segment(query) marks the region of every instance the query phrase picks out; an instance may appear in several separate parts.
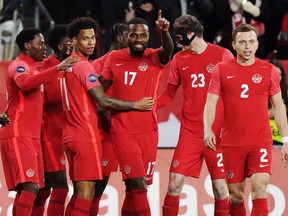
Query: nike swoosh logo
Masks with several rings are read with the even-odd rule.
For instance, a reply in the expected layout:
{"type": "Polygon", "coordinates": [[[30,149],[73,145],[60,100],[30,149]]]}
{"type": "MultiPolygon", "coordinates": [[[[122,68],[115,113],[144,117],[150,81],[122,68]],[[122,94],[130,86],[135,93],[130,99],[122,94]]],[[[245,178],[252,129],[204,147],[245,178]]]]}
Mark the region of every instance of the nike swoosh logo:
{"type": "Polygon", "coordinates": [[[260,168],[263,168],[269,166],[269,164],[260,164],[260,168]]]}
{"type": "Polygon", "coordinates": [[[116,66],[121,66],[123,64],[121,63],[116,63],[116,66]]]}
{"type": "Polygon", "coordinates": [[[189,66],[185,67],[183,67],[182,70],[185,70],[189,68],[189,66]]]}
{"type": "Polygon", "coordinates": [[[234,76],[227,76],[227,79],[230,79],[236,77],[234,76]]]}

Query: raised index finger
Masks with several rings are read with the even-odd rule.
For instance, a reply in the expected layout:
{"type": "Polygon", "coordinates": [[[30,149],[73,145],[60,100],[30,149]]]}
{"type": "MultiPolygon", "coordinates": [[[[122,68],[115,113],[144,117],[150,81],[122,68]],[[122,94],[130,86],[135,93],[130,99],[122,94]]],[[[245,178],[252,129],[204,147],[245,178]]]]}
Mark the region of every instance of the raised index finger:
{"type": "Polygon", "coordinates": [[[159,10],[158,13],[158,20],[160,18],[161,20],[162,16],[162,10],[159,10]]]}

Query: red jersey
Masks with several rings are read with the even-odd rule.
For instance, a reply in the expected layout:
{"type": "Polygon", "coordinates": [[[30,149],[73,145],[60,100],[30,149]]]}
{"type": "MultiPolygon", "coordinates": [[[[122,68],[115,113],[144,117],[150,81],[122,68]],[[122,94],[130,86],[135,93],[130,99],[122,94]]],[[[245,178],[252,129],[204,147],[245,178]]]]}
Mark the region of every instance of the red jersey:
{"type": "Polygon", "coordinates": [[[63,129],[63,143],[71,142],[75,141],[82,142],[100,142],[101,140],[99,136],[98,125],[97,104],[94,100],[89,94],[88,91],[93,88],[100,85],[100,83],[93,67],[87,60],[82,59],[82,60],[76,62],[72,69],[72,72],[65,72],[62,80],[61,81],[63,85],[62,94],[62,99],[66,118],[65,125],[63,129]]]}
{"type": "MultiPolygon", "coordinates": [[[[234,57],[230,51],[219,46],[208,43],[208,45],[204,52],[200,54],[196,54],[191,51],[179,51],[173,58],[170,65],[170,72],[168,80],[169,83],[177,86],[182,85],[184,97],[182,110],[181,123],[181,128],[190,131],[194,137],[203,138],[204,135],[203,130],[203,112],[206,100],[207,91],[213,69],[214,66],[221,61],[228,60],[234,57]]],[[[223,121],[223,108],[222,104],[219,104],[214,124],[217,128],[219,134],[223,121]]]]}
{"type": "Polygon", "coordinates": [[[0,129],[0,138],[7,138],[12,137],[25,136],[40,139],[40,133],[42,116],[43,106],[43,87],[41,84],[45,81],[51,76],[58,72],[56,66],[47,70],[43,74],[39,74],[39,72],[36,66],[36,62],[31,58],[25,54],[21,53],[17,58],[10,63],[8,69],[8,73],[6,77],[6,82],[8,97],[8,105],[6,111],[11,121],[11,123],[0,129]]]}
{"type": "Polygon", "coordinates": [[[265,61],[256,58],[254,64],[250,66],[242,66],[238,64],[236,59],[220,63],[215,66],[208,92],[214,94],[221,95],[224,106],[224,118],[225,118],[221,143],[224,146],[247,146],[257,144],[272,144],[272,140],[271,129],[269,124],[268,105],[269,97],[281,91],[280,86],[279,74],[274,66],[265,61]]]}
{"type": "MultiPolygon", "coordinates": [[[[63,73],[58,73],[54,75],[53,75],[48,81],[44,83],[44,105],[43,120],[44,124],[49,125],[49,128],[62,129],[64,124],[65,116],[63,109],[61,97],[60,82],[61,78],[63,77],[63,73]]],[[[61,62],[53,55],[51,55],[37,65],[37,66],[40,72],[41,71],[59,64],[61,62]]],[[[51,139],[54,138],[52,135],[51,139]]],[[[56,134],[58,133],[55,130],[56,134]]]]}
{"type": "MultiPolygon", "coordinates": [[[[94,67],[97,74],[98,75],[100,76],[103,69],[106,61],[110,53],[109,51],[108,53],[107,53],[99,58],[94,60],[94,61],[91,62],[94,67]]],[[[111,85],[109,89],[105,92],[108,96],[111,96],[112,92],[112,86],[114,85],[111,85]]]]}
{"type": "MultiPolygon", "coordinates": [[[[151,97],[155,98],[157,91],[160,77],[161,77],[163,67],[160,62],[158,55],[158,49],[147,48],[142,57],[130,56],[128,47],[123,49],[111,52],[107,59],[101,75],[108,80],[113,80],[113,89],[112,96],[124,100],[135,101],[140,99],[143,97],[151,97]]],[[[158,129],[155,109],[152,110],[147,112],[137,111],[135,110],[131,111],[111,110],[111,132],[136,134],[158,129]]]]}

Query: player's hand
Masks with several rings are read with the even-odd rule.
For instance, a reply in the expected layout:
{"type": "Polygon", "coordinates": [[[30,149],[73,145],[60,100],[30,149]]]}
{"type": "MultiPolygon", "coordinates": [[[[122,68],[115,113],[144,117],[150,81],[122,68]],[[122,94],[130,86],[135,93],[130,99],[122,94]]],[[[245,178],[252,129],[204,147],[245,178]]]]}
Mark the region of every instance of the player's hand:
{"type": "Polygon", "coordinates": [[[283,143],[282,150],[281,149],[282,155],[282,161],[285,166],[285,168],[288,164],[288,143],[283,143]]]}
{"type": "Polygon", "coordinates": [[[153,9],[153,4],[148,2],[147,3],[143,3],[140,5],[140,9],[144,10],[145,12],[150,13],[153,9]]]}
{"type": "Polygon", "coordinates": [[[162,12],[160,9],[158,12],[158,18],[156,22],[156,25],[157,29],[158,29],[163,32],[165,32],[169,31],[170,22],[164,18],[162,18],[162,12]]]}
{"type": "Polygon", "coordinates": [[[204,135],[204,141],[205,145],[207,148],[215,151],[216,149],[216,139],[215,135],[211,129],[209,130],[205,130],[204,135]]]}
{"type": "Polygon", "coordinates": [[[152,110],[152,109],[154,105],[154,101],[152,97],[143,97],[143,98],[135,102],[134,108],[138,110],[144,111],[148,111],[152,110]]]}
{"type": "Polygon", "coordinates": [[[0,124],[2,127],[8,124],[10,124],[10,120],[6,112],[4,112],[0,114],[0,124]]]}
{"type": "Polygon", "coordinates": [[[66,52],[67,56],[71,55],[73,51],[73,43],[69,41],[69,42],[66,43],[67,48],[66,52]]]}
{"type": "Polygon", "coordinates": [[[75,62],[76,62],[81,59],[79,58],[81,57],[75,56],[71,56],[67,58],[57,65],[57,69],[60,71],[64,71],[70,67],[74,66],[75,62]]]}

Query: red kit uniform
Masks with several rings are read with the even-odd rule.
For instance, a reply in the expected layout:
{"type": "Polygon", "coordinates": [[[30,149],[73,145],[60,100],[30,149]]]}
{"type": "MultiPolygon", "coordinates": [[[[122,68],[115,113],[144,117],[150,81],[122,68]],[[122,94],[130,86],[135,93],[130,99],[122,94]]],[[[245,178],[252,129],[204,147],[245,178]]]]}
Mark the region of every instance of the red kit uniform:
{"type": "MultiPolygon", "coordinates": [[[[144,112],[134,110],[130,111],[111,110],[111,130],[114,148],[123,174],[123,179],[129,178],[133,178],[147,175],[148,180],[147,183],[151,185],[154,168],[156,158],[158,138],[158,129],[155,108],[152,111],[144,112]]],[[[130,56],[128,48],[120,50],[111,52],[106,61],[101,75],[108,80],[113,80],[113,89],[112,96],[119,99],[133,101],[139,100],[143,97],[156,97],[157,90],[163,67],[160,62],[158,56],[158,49],[146,49],[142,57],[130,56]]]]}
{"type": "Polygon", "coordinates": [[[36,63],[33,59],[26,55],[21,53],[15,60],[11,62],[8,68],[8,72],[6,77],[6,81],[8,97],[8,106],[6,110],[11,121],[11,123],[1,128],[0,132],[1,152],[3,166],[8,189],[13,190],[19,183],[30,182],[38,183],[42,188],[44,185],[42,151],[40,141],[40,133],[43,108],[43,88],[42,83],[58,72],[56,66],[49,69],[40,74],[35,65],[36,63]]]}
{"type": "MultiPolygon", "coordinates": [[[[66,170],[65,163],[65,157],[62,140],[62,131],[65,119],[65,114],[63,110],[62,102],[61,98],[60,83],[61,77],[63,77],[63,73],[57,73],[48,80],[44,85],[44,101],[43,120],[41,129],[42,135],[41,139],[42,145],[44,165],[44,172],[52,172],[62,170],[66,170]]],[[[59,64],[60,62],[54,55],[50,55],[50,56],[37,65],[39,72],[59,64]]]]}
{"type": "Polygon", "coordinates": [[[102,179],[102,167],[101,169],[102,151],[101,140],[98,129],[98,125],[97,104],[89,94],[88,91],[93,88],[100,85],[94,67],[85,59],[79,60],[81,61],[76,62],[71,71],[64,73],[64,77],[61,81],[62,85],[62,98],[66,119],[63,131],[63,142],[65,145],[69,166],[70,177],[72,181],[91,180],[95,180],[102,179]]]}
{"type": "MultiPolygon", "coordinates": [[[[191,51],[179,51],[173,58],[170,65],[170,72],[168,82],[173,85],[177,86],[182,85],[184,97],[181,120],[181,126],[178,143],[175,150],[170,169],[170,172],[179,173],[188,176],[198,178],[202,167],[203,159],[204,157],[211,176],[212,180],[226,177],[224,175],[222,156],[220,145],[218,145],[216,151],[212,151],[206,148],[203,141],[204,134],[203,133],[203,112],[206,100],[208,87],[213,69],[216,64],[222,61],[231,59],[233,56],[231,52],[219,46],[208,43],[208,45],[202,54],[196,54],[191,51]]],[[[219,143],[221,129],[223,122],[223,108],[222,103],[218,103],[216,118],[213,127],[219,143]]]]}
{"type": "MultiPolygon", "coordinates": [[[[112,138],[110,132],[104,131],[105,125],[103,124],[107,124],[103,116],[99,115],[99,130],[102,140],[103,157],[102,160],[103,175],[105,176],[109,176],[111,172],[114,172],[118,170],[118,163],[114,150],[112,143],[112,138]]],[[[110,52],[109,52],[97,59],[91,62],[95,69],[96,73],[100,76],[104,66],[106,60],[110,52]]],[[[111,96],[112,92],[113,84],[105,93],[106,95],[111,96]]]]}
{"type": "Polygon", "coordinates": [[[221,95],[224,105],[224,122],[222,138],[223,154],[225,162],[225,166],[228,183],[232,183],[239,182],[256,172],[271,172],[272,146],[272,138],[271,129],[269,124],[268,107],[268,98],[281,91],[279,77],[277,70],[274,66],[262,60],[256,58],[254,64],[250,66],[242,66],[237,63],[236,59],[221,63],[216,66],[212,77],[209,89],[209,93],[221,95]],[[243,158],[245,154],[248,159],[243,158]]]}

